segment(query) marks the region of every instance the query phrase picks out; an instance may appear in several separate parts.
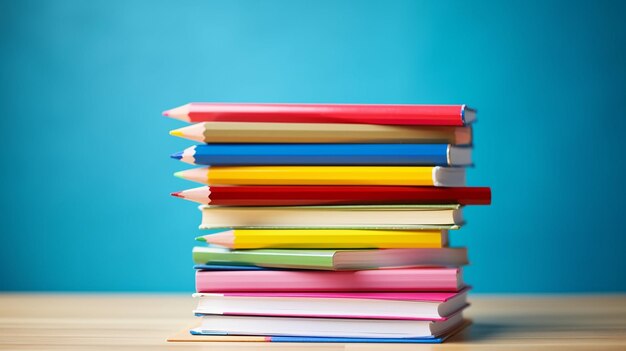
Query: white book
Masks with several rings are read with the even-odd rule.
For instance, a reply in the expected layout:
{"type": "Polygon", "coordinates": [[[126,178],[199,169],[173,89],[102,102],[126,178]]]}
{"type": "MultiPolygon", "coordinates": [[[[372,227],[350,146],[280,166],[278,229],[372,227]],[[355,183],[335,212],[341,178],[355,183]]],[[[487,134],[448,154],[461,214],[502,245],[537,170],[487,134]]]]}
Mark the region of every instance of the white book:
{"type": "Polygon", "coordinates": [[[444,320],[467,306],[467,289],[457,293],[451,292],[402,292],[392,293],[388,292],[376,293],[238,293],[209,294],[205,293],[193,294],[198,303],[194,313],[199,314],[271,316],[346,318],[387,319],[444,320]]]}
{"type": "Polygon", "coordinates": [[[463,317],[461,311],[447,319],[442,321],[400,320],[321,318],[302,318],[280,317],[208,315],[203,316],[201,325],[192,331],[202,334],[240,335],[286,336],[331,337],[367,338],[419,338],[438,337],[459,327],[463,322],[463,317]]]}

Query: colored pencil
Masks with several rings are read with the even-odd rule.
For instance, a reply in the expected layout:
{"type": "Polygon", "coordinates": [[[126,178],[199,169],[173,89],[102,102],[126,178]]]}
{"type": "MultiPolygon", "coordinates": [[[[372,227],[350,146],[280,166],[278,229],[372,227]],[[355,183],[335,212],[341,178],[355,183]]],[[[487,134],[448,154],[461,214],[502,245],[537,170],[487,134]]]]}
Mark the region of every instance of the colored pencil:
{"type": "Polygon", "coordinates": [[[462,105],[389,105],[329,104],[299,104],[235,103],[191,103],[164,112],[163,115],[192,123],[216,121],[243,122],[312,123],[346,123],[396,125],[462,126],[475,121],[475,110],[462,105]]]}
{"type": "Polygon", "coordinates": [[[203,241],[213,245],[223,246],[232,249],[282,249],[286,248],[299,249],[353,249],[376,248],[384,249],[407,248],[441,248],[447,246],[447,230],[378,230],[356,229],[237,229],[220,231],[207,235],[197,237],[196,240],[203,241]]]}
{"type": "Polygon", "coordinates": [[[303,143],[432,143],[462,145],[470,145],[472,141],[472,127],[426,126],[402,126],[330,123],[268,123],[246,122],[203,122],[170,131],[171,135],[192,140],[203,143],[303,143]]]}
{"type": "Polygon", "coordinates": [[[465,186],[465,172],[464,168],[443,167],[376,166],[238,166],[230,167],[216,166],[214,167],[196,168],[175,173],[174,175],[181,178],[209,185],[384,185],[413,186],[465,186]]]}
{"type": "Polygon", "coordinates": [[[491,192],[489,187],[458,187],[446,188],[442,187],[386,186],[284,186],[204,186],[173,193],[174,196],[199,203],[221,206],[272,206],[327,205],[376,204],[451,204],[456,203],[464,205],[488,205],[491,201],[491,192]]]}
{"type": "Polygon", "coordinates": [[[190,164],[201,165],[233,166],[246,165],[401,165],[440,166],[466,166],[471,165],[471,147],[458,147],[445,144],[295,144],[287,147],[283,144],[205,144],[189,147],[182,152],[174,153],[171,157],[190,164]]]}

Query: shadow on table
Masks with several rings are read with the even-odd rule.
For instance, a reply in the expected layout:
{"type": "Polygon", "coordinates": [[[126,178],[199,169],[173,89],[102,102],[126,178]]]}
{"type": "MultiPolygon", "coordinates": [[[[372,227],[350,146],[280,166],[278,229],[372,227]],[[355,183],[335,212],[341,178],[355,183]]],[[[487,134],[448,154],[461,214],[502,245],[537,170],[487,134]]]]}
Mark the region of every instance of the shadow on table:
{"type": "Polygon", "coordinates": [[[473,341],[479,341],[492,338],[500,334],[504,334],[508,333],[517,327],[514,325],[508,325],[478,322],[474,321],[472,324],[447,340],[446,343],[464,342],[473,341]]]}
{"type": "Polygon", "coordinates": [[[615,329],[615,321],[621,318],[619,312],[614,313],[605,313],[600,315],[580,314],[569,314],[566,319],[561,316],[546,314],[538,316],[521,315],[489,318],[474,319],[471,325],[449,339],[447,342],[467,342],[500,339],[523,338],[540,338],[544,337],[557,338],[572,338],[572,333],[583,332],[589,332],[606,333],[615,329]]]}

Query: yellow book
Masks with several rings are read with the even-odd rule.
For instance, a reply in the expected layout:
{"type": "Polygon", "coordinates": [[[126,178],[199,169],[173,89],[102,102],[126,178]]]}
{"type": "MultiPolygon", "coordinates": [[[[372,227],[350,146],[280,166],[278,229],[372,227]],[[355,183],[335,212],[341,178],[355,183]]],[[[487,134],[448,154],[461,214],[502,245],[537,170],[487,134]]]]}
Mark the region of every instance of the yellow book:
{"type": "Polygon", "coordinates": [[[383,249],[400,248],[442,248],[447,246],[448,240],[448,230],[378,230],[356,229],[298,229],[294,228],[288,229],[241,229],[237,228],[213,233],[196,238],[197,240],[233,249],[263,249],[267,248],[284,249],[354,249],[377,248],[383,249]]]}
{"type": "Polygon", "coordinates": [[[399,166],[215,166],[187,170],[175,173],[177,177],[209,185],[369,185],[422,186],[465,186],[465,168],[447,167],[399,166]]]}

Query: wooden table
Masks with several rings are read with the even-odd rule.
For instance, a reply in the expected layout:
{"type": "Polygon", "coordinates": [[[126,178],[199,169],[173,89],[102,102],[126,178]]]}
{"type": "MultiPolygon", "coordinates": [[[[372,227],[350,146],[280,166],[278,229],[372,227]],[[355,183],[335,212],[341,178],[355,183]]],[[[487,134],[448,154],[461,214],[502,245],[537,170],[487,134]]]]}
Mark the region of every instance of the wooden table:
{"type": "Polygon", "coordinates": [[[253,343],[166,343],[165,339],[194,322],[190,312],[194,303],[189,295],[127,294],[0,294],[0,349],[21,350],[132,350],[142,349],[237,350],[270,349],[285,351],[321,349],[329,351],[346,350],[515,350],[531,346],[543,350],[626,350],[626,295],[506,296],[471,295],[473,305],[467,314],[474,320],[474,325],[442,345],[308,344],[253,343]]]}

